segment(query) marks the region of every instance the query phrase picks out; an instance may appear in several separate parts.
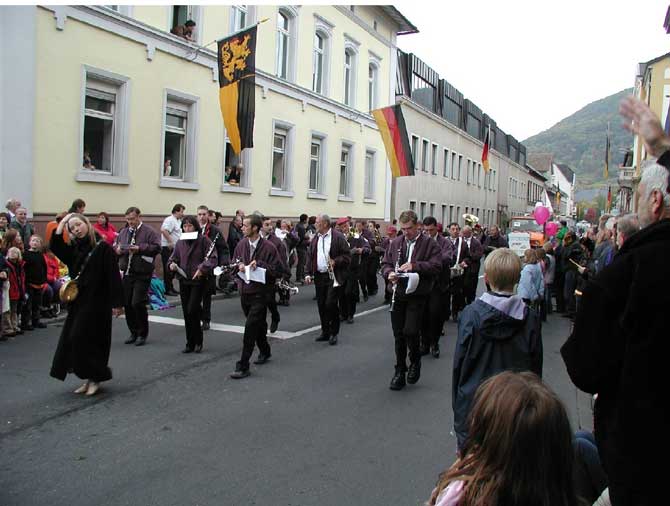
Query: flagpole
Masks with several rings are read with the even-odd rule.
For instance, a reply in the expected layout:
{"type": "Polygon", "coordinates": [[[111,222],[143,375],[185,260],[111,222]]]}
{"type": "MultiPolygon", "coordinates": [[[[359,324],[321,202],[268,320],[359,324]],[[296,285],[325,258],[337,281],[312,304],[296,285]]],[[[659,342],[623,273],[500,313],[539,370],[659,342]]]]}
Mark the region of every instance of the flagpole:
{"type": "Polygon", "coordinates": [[[199,46],[192,52],[193,56],[189,52],[185,57],[191,61],[195,61],[200,50],[208,47],[224,39],[228,38],[237,34],[255,27],[265,22],[269,21],[270,18],[265,18],[248,27],[246,27],[224,37],[214,40],[209,43],[202,46],[199,46]]]}

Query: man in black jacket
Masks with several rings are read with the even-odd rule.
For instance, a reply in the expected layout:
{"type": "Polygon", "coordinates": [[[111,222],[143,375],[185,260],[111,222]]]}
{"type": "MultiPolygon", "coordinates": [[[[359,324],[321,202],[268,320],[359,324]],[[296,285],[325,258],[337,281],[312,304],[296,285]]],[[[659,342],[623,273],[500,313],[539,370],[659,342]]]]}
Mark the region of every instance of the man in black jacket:
{"type": "Polygon", "coordinates": [[[307,222],[308,218],[307,214],[301,214],[299,223],[296,225],[295,229],[298,235],[299,242],[296,247],[297,254],[296,277],[296,281],[299,283],[304,283],[306,261],[307,255],[307,250],[309,243],[309,239],[306,235],[307,229],[307,222]]]}
{"type": "Polygon", "coordinates": [[[644,139],[648,154],[658,157],[658,162],[642,168],[642,177],[637,190],[639,219],[642,230],[628,238],[610,265],[604,268],[583,290],[572,334],[561,350],[570,378],[580,390],[599,394],[595,406],[595,434],[601,459],[608,475],[610,499],[613,506],[664,504],[666,499],[662,485],[666,467],[652,462],[668,445],[667,393],[664,387],[667,383],[668,330],[667,313],[670,303],[667,281],[670,277],[670,264],[667,260],[670,255],[670,139],[664,133],[660,122],[644,103],[631,97],[622,102],[620,111],[630,122],[625,126],[644,139]]]}
{"type": "MultiPolygon", "coordinates": [[[[213,243],[217,253],[218,261],[218,265],[228,265],[230,262],[230,255],[228,246],[221,231],[211,223],[209,216],[209,210],[207,206],[202,205],[197,208],[197,218],[201,228],[201,233],[213,243]]],[[[216,280],[214,275],[210,273],[207,278],[206,285],[203,292],[202,329],[205,331],[210,329],[211,315],[211,307],[212,295],[216,293],[216,280]]]]}
{"type": "Polygon", "coordinates": [[[227,245],[230,253],[232,254],[235,250],[238,243],[243,239],[242,226],[242,216],[236,215],[231,222],[228,233],[227,245]]]}

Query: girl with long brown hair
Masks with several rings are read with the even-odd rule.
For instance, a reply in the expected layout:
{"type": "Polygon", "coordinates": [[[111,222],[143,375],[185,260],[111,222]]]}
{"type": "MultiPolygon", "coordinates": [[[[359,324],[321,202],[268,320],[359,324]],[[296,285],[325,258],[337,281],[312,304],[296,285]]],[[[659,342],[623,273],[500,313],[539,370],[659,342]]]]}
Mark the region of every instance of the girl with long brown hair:
{"type": "Polygon", "coordinates": [[[471,413],[468,437],[463,447],[462,456],[446,471],[441,475],[428,503],[431,506],[480,506],[503,505],[574,506],[578,504],[574,486],[572,433],[565,408],[555,393],[542,383],[539,377],[529,372],[518,373],[506,371],[488,379],[478,388],[471,413]]]}

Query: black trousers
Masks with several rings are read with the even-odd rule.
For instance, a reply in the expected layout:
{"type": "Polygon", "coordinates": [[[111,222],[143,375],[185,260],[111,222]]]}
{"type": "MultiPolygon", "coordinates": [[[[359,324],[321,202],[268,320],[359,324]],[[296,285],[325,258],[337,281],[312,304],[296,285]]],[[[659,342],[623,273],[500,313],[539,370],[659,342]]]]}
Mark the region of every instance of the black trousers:
{"type": "Polygon", "coordinates": [[[174,287],[173,283],[174,277],[174,273],[168,269],[168,261],[173,251],[173,249],[166,247],[161,247],[161,256],[163,268],[163,272],[165,288],[166,291],[174,291],[174,287]]]}
{"type": "Polygon", "coordinates": [[[464,301],[465,305],[468,305],[474,301],[476,297],[476,292],[478,284],[479,278],[480,263],[475,261],[471,266],[467,268],[464,274],[464,301]]]}
{"type": "Polygon", "coordinates": [[[150,277],[139,277],[132,274],[128,274],[123,277],[124,300],[124,308],[126,316],[126,322],[132,336],[146,338],[149,330],[148,325],[148,313],[146,305],[148,301],[148,291],[151,279],[150,277]]]}
{"type": "Polygon", "coordinates": [[[340,324],[338,303],[340,287],[333,287],[333,283],[330,279],[328,273],[317,273],[314,278],[314,282],[321,325],[322,333],[327,336],[338,335],[340,324]]]}
{"type": "Polygon", "coordinates": [[[419,336],[424,310],[426,303],[426,297],[415,297],[402,300],[396,299],[391,316],[391,323],[395,341],[396,363],[396,367],[404,371],[407,369],[406,361],[408,350],[411,364],[420,364],[421,360],[419,336]]]}
{"type": "Polygon", "coordinates": [[[575,290],[577,287],[577,283],[578,275],[577,271],[572,270],[568,270],[565,274],[564,280],[563,291],[563,295],[565,306],[565,311],[573,315],[576,311],[576,305],[575,290]]]}
{"type": "Polygon", "coordinates": [[[211,312],[212,296],[216,291],[216,281],[215,276],[211,275],[207,277],[204,288],[202,294],[202,314],[201,318],[203,322],[211,322],[211,312]]]}
{"type": "Polygon", "coordinates": [[[450,279],[450,291],[451,307],[450,314],[454,315],[460,312],[465,306],[464,289],[465,274],[454,278],[450,279]]]}
{"type": "Polygon", "coordinates": [[[305,270],[307,254],[307,246],[303,247],[296,247],[297,256],[296,275],[296,281],[303,281],[305,277],[305,270]]]}
{"type": "Polygon", "coordinates": [[[277,301],[277,289],[276,285],[268,290],[267,297],[267,306],[269,310],[271,317],[272,321],[280,321],[280,315],[278,310],[277,301]]]}
{"type": "Polygon", "coordinates": [[[436,287],[431,292],[427,298],[424,311],[423,323],[421,329],[421,345],[426,348],[431,347],[439,343],[444,323],[449,318],[449,290],[443,291],[436,287]]]}
{"type": "Polygon", "coordinates": [[[556,298],[556,310],[559,314],[565,312],[566,308],[566,304],[564,294],[565,273],[561,271],[557,271],[555,275],[554,283],[553,288],[556,298]]]}
{"type": "Polygon", "coordinates": [[[187,348],[192,349],[196,346],[203,344],[203,332],[200,324],[202,311],[202,296],[204,288],[204,282],[196,284],[187,284],[183,282],[180,285],[180,296],[185,323],[187,348]]]}
{"type": "Polygon", "coordinates": [[[42,303],[42,292],[41,288],[35,288],[30,286],[26,286],[26,291],[28,295],[28,300],[23,303],[21,314],[21,326],[26,327],[32,324],[33,326],[39,323],[41,315],[40,310],[42,303]]]}
{"type": "Polygon", "coordinates": [[[374,296],[378,291],[378,285],[377,272],[379,268],[380,264],[380,257],[376,254],[371,254],[368,258],[367,262],[366,273],[367,278],[366,283],[369,296],[374,296]]]}
{"type": "Polygon", "coordinates": [[[356,307],[359,300],[359,293],[358,272],[350,272],[348,277],[344,284],[344,286],[339,289],[339,312],[342,318],[347,319],[354,316],[356,312],[356,307]]]}
{"type": "Polygon", "coordinates": [[[249,362],[255,346],[258,346],[260,354],[268,356],[272,353],[267,338],[267,324],[266,320],[267,310],[267,293],[263,292],[251,295],[241,295],[241,305],[246,318],[245,328],[244,333],[242,354],[240,360],[237,364],[238,368],[242,370],[249,370],[249,362]]]}
{"type": "Polygon", "coordinates": [[[358,277],[361,291],[364,297],[368,297],[369,293],[368,288],[368,279],[367,272],[369,261],[367,256],[362,256],[360,263],[360,268],[358,277]]]}

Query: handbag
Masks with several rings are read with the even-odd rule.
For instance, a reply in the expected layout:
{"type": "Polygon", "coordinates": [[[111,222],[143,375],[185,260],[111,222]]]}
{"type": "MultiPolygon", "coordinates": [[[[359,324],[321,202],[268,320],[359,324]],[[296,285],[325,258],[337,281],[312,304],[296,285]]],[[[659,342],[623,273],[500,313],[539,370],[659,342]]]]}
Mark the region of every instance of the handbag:
{"type": "Polygon", "coordinates": [[[91,256],[96,249],[99,243],[90,251],[86,258],[78,275],[73,279],[71,279],[62,285],[59,291],[59,295],[61,302],[66,303],[70,303],[74,301],[78,296],[79,291],[78,280],[82,274],[91,256]]]}

